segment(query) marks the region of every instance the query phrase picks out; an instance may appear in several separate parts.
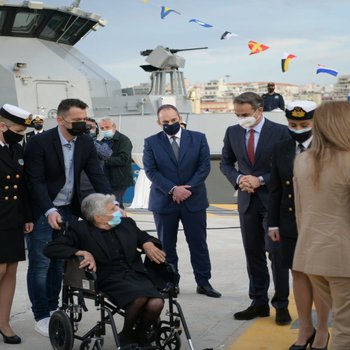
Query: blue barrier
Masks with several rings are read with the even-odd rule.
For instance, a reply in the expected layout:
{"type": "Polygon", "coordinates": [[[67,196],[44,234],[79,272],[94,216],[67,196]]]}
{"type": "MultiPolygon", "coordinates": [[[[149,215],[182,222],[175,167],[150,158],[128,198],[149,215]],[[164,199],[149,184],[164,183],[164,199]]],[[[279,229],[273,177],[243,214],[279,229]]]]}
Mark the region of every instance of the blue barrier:
{"type": "MultiPolygon", "coordinates": [[[[135,186],[133,186],[128,188],[123,198],[123,203],[132,203],[132,202],[134,195],[134,190],[135,186]]],[[[133,176],[134,184],[135,184],[138,177],[139,172],[140,168],[135,164],[133,162],[132,167],[133,176]]]]}

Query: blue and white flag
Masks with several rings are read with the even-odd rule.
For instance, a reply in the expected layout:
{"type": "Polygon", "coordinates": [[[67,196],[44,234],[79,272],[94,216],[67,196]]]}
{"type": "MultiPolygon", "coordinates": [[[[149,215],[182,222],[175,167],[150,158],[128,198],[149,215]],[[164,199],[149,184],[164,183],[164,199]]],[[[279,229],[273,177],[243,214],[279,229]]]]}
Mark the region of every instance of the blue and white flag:
{"type": "Polygon", "coordinates": [[[329,67],[328,67],[318,64],[317,71],[316,69],[316,74],[323,73],[329,74],[336,77],[338,75],[338,71],[336,71],[336,70],[329,67]]]}
{"type": "Polygon", "coordinates": [[[197,19],[193,19],[189,20],[190,24],[191,22],[196,23],[203,27],[208,28],[214,27],[213,26],[209,24],[204,22],[197,19]]]}

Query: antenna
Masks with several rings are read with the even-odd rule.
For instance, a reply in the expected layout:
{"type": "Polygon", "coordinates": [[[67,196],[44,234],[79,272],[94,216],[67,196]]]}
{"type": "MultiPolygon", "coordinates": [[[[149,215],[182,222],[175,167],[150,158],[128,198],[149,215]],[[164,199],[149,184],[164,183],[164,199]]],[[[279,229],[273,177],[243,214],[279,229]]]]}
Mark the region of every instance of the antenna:
{"type": "Polygon", "coordinates": [[[71,7],[74,8],[79,8],[81,0],[76,0],[72,3],[71,7]]]}

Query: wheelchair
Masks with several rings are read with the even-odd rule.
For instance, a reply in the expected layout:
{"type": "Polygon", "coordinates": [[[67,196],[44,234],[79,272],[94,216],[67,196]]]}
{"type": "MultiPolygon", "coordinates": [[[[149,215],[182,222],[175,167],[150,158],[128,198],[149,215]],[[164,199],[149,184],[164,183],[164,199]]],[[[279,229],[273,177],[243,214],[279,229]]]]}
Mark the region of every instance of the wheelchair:
{"type": "MultiPolygon", "coordinates": [[[[124,311],[112,303],[104,293],[98,290],[96,274],[87,270],[79,269],[80,258],[75,257],[65,261],[62,295],[62,306],[51,315],[49,326],[49,335],[51,344],[54,350],[72,350],[75,339],[82,341],[78,350],[102,350],[104,345],[103,337],[106,333],[106,324],[111,327],[117,350],[126,350],[143,349],[134,344],[121,346],[115,321],[113,316],[118,314],[124,317],[124,311]],[[88,311],[84,299],[90,299],[94,301],[95,308],[99,311],[99,319],[93,327],[82,335],[78,335],[79,323],[82,319],[84,313],[88,311]]],[[[177,273],[172,265],[165,263],[159,265],[152,262],[146,257],[144,264],[151,278],[167,302],[166,320],[159,320],[157,324],[152,326],[147,335],[149,342],[156,345],[146,348],[151,349],[178,350],[182,347],[180,334],[184,331],[190,350],[194,350],[189,330],[180,305],[176,299],[178,292],[178,282],[179,278],[177,273]]]]}

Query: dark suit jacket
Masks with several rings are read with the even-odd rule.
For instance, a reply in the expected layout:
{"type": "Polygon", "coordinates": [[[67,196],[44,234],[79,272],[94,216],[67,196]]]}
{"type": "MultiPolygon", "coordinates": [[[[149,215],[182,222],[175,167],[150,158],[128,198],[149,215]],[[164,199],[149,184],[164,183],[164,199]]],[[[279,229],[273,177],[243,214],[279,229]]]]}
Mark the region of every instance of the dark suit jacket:
{"type": "Polygon", "coordinates": [[[25,148],[26,146],[29,141],[30,138],[39,134],[40,134],[42,133],[37,133],[36,135],[34,130],[31,131],[26,133],[24,136],[22,145],[25,150],[25,148]]]}
{"type": "Polygon", "coordinates": [[[297,238],[297,228],[296,224],[294,200],[293,179],[293,167],[296,148],[296,144],[293,139],[289,139],[276,144],[273,151],[272,166],[271,172],[269,204],[268,215],[268,227],[279,227],[280,233],[282,236],[290,238],[297,238]]]}
{"type": "MultiPolygon", "coordinates": [[[[65,175],[63,151],[57,128],[54,128],[34,137],[30,138],[25,150],[24,158],[25,162],[24,170],[29,191],[31,195],[31,202],[35,220],[51,208],[54,207],[53,202],[57,195],[64,185],[66,180],[65,175]]],[[[80,181],[82,169],[86,173],[96,192],[103,193],[113,193],[109,183],[100,166],[96,150],[91,137],[87,135],[83,135],[76,138],[74,153],[74,193],[71,205],[73,211],[75,215],[80,215],[80,181]]]]}
{"type": "MultiPolygon", "coordinates": [[[[78,250],[84,250],[89,252],[94,256],[97,267],[97,276],[99,283],[111,275],[112,268],[110,252],[103,237],[104,232],[85,221],[72,222],[65,234],[48,243],[44,250],[45,255],[51,258],[62,258],[66,259],[74,256],[78,250]]],[[[140,254],[137,248],[142,249],[142,245],[147,242],[152,242],[160,247],[159,240],[147,234],[147,232],[142,231],[137,227],[135,222],[130,218],[122,218],[121,223],[114,228],[117,234],[128,264],[132,269],[141,272],[145,272],[145,268],[142,261],[140,254]]]]}
{"type": "Polygon", "coordinates": [[[186,130],[182,130],[180,144],[179,157],[179,161],[177,161],[168,138],[163,131],[146,139],[144,144],[143,163],[146,174],[152,183],[149,204],[149,210],[159,213],[170,213],[178,210],[179,205],[174,202],[169,192],[175,185],[190,185],[192,194],[183,204],[191,212],[199,211],[208,207],[208,203],[205,180],[210,171],[210,156],[208,144],[205,135],[198,132],[186,130]]]}
{"type": "Polygon", "coordinates": [[[12,158],[6,146],[4,147],[0,146],[0,231],[5,231],[15,229],[23,230],[24,223],[28,222],[32,222],[32,218],[28,195],[26,189],[23,179],[23,150],[21,145],[17,144],[12,146],[13,157],[12,158]]]}
{"type": "MultiPolygon", "coordinates": [[[[259,187],[254,195],[258,196],[267,209],[268,205],[268,193],[270,185],[271,160],[274,144],[279,141],[290,138],[287,127],[283,125],[273,122],[265,118],[265,120],[255,152],[255,162],[253,166],[248,159],[248,154],[246,144],[246,130],[239,125],[235,125],[228,128],[225,135],[220,168],[223,173],[234,187],[236,189],[240,188],[237,184],[237,179],[239,175],[252,175],[257,177],[262,176],[266,184],[259,187]]],[[[248,208],[252,194],[246,192],[238,191],[238,207],[240,213],[244,213],[248,208]]]]}
{"type": "Polygon", "coordinates": [[[114,190],[125,189],[134,184],[132,173],[132,144],[129,138],[117,131],[116,131],[111,141],[111,148],[113,152],[111,156],[104,161],[106,175],[109,180],[111,185],[114,190]]]}

